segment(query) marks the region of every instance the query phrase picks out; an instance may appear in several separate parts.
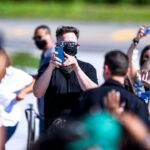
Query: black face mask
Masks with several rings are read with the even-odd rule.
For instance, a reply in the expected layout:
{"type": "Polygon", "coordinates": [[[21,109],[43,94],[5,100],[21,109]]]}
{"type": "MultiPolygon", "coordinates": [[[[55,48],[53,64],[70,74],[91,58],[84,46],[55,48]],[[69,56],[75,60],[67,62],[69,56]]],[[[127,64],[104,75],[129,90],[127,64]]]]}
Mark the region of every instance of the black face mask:
{"type": "Polygon", "coordinates": [[[47,43],[46,40],[35,40],[35,43],[38,48],[43,50],[44,49],[45,49],[47,43]]]}
{"type": "Polygon", "coordinates": [[[70,55],[75,56],[77,53],[77,44],[74,42],[64,42],[64,52],[65,52],[70,55]]]}

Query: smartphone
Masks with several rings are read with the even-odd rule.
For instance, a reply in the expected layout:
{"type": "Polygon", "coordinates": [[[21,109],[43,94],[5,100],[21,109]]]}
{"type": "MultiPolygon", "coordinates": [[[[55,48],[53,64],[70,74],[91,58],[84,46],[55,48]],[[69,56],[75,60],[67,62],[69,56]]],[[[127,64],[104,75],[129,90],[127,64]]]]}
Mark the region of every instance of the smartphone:
{"type": "Polygon", "coordinates": [[[64,46],[62,42],[61,45],[57,46],[56,46],[55,50],[57,51],[56,57],[58,57],[62,62],[63,63],[65,61],[64,56],[64,46]]]}
{"type": "Polygon", "coordinates": [[[150,27],[148,27],[147,29],[146,27],[145,34],[150,34],[150,27]]]}

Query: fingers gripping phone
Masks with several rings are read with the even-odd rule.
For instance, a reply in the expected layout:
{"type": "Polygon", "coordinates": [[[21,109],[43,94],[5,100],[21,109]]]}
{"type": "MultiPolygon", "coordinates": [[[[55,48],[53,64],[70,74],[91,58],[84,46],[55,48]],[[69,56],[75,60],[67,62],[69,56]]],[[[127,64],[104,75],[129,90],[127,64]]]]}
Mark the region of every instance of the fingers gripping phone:
{"type": "Polygon", "coordinates": [[[61,44],[61,45],[56,46],[55,50],[56,50],[57,53],[56,56],[57,57],[62,61],[63,64],[65,60],[64,57],[64,45],[62,41],[61,44]]]}
{"type": "Polygon", "coordinates": [[[150,34],[150,27],[148,27],[147,29],[146,27],[145,34],[150,34]]]}

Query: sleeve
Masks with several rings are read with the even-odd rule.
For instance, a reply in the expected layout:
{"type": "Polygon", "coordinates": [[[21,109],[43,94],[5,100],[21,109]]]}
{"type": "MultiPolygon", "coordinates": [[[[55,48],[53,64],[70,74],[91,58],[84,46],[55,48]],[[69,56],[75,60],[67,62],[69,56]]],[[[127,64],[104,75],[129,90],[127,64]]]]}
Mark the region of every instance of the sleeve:
{"type": "Polygon", "coordinates": [[[39,68],[38,72],[37,79],[41,76],[48,66],[50,64],[48,63],[43,65],[39,68]]]}
{"type": "Polygon", "coordinates": [[[85,67],[84,66],[85,70],[83,68],[83,70],[88,77],[94,82],[98,84],[97,73],[95,68],[93,68],[95,67],[90,64],[88,62],[85,67]]]}
{"type": "MultiPolygon", "coordinates": [[[[11,72],[9,73],[11,73],[10,78],[7,82],[11,82],[6,84],[8,85],[6,88],[8,91],[16,92],[20,90],[28,85],[32,83],[33,79],[33,77],[27,73],[20,69],[15,68],[11,68],[11,72]]],[[[5,87],[3,88],[5,89],[5,87]]]]}

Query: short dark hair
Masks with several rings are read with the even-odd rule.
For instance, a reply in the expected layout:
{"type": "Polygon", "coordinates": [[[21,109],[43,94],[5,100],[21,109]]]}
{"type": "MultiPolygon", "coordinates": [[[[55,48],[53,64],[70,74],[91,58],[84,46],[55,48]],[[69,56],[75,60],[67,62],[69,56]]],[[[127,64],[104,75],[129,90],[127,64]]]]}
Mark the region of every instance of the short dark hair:
{"type": "Polygon", "coordinates": [[[128,58],[126,54],[119,50],[113,50],[109,52],[105,55],[105,60],[106,61],[103,63],[108,65],[112,75],[123,76],[125,76],[128,68],[129,66],[129,62],[128,58]]]}
{"type": "Polygon", "coordinates": [[[56,31],[56,36],[57,38],[61,36],[66,33],[72,32],[75,33],[75,34],[78,40],[79,36],[79,31],[76,27],[70,26],[59,26],[56,31]]]}
{"type": "Polygon", "coordinates": [[[40,29],[45,29],[47,33],[51,34],[51,29],[46,25],[41,25],[37,27],[36,28],[34,32],[35,33],[40,29]]]}
{"type": "Polygon", "coordinates": [[[141,68],[144,63],[143,57],[146,51],[147,52],[149,49],[150,51],[150,45],[148,45],[144,47],[141,53],[139,63],[139,64],[141,68]]]}

